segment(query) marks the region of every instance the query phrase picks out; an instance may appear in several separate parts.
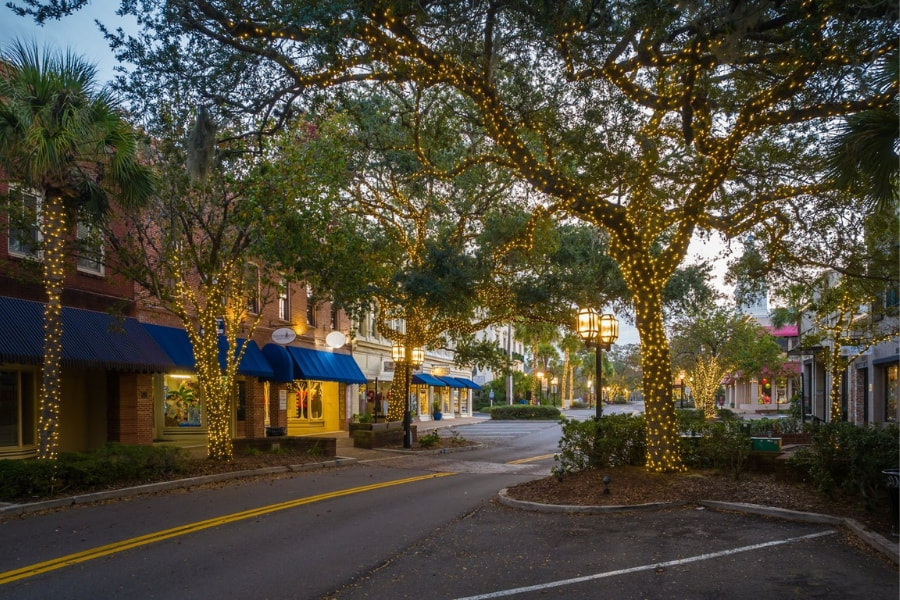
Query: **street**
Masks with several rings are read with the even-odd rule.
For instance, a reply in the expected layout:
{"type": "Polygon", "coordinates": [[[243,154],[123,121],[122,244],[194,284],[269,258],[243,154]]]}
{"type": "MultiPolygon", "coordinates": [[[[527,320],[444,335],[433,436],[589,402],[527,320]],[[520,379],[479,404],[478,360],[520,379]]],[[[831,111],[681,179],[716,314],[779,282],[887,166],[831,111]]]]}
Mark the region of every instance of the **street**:
{"type": "Polygon", "coordinates": [[[454,427],[463,437],[486,442],[482,449],[455,453],[417,456],[390,453],[346,467],[221,483],[214,486],[131,498],[0,520],[0,582],[3,598],[249,598],[343,599],[538,597],[592,598],[789,597],[811,593],[820,598],[897,598],[897,566],[847,541],[849,536],[832,526],[797,523],[693,508],[594,516],[527,512],[491,503],[501,488],[549,474],[560,429],[554,422],[489,422],[454,427]]]}

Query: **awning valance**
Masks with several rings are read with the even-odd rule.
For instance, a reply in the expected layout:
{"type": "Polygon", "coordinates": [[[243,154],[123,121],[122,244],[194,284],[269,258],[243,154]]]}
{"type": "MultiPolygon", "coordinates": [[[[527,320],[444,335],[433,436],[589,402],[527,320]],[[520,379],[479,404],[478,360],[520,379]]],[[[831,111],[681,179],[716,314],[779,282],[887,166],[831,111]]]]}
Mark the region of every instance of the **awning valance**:
{"type": "Polygon", "coordinates": [[[269,360],[275,373],[273,378],[277,381],[288,382],[298,379],[318,381],[333,381],[352,384],[363,384],[367,382],[365,377],[352,355],[333,352],[328,352],[292,346],[281,346],[274,344],[267,344],[263,349],[263,353],[269,360]]]}
{"type": "MultiPolygon", "coordinates": [[[[146,330],[171,358],[176,367],[193,370],[196,364],[191,343],[186,331],[182,329],[151,324],[142,324],[146,330]]],[[[274,378],[274,371],[253,340],[247,341],[238,337],[236,352],[247,345],[238,368],[239,374],[264,378],[274,378]]],[[[219,363],[221,368],[225,367],[227,355],[227,340],[221,334],[218,338],[219,363]]]]}
{"type": "Polygon", "coordinates": [[[461,389],[467,387],[463,383],[452,377],[448,376],[440,376],[439,379],[444,382],[448,386],[452,388],[456,388],[461,389]]]}
{"type": "Polygon", "coordinates": [[[414,384],[423,385],[427,385],[441,387],[446,387],[447,384],[442,381],[436,377],[428,374],[422,373],[416,373],[418,374],[413,374],[411,382],[414,384]]]}
{"type": "Polygon", "coordinates": [[[470,389],[476,389],[480,390],[482,386],[480,386],[473,381],[467,378],[459,377],[454,377],[457,381],[461,382],[464,386],[470,389]]]}
{"type": "MultiPolygon", "coordinates": [[[[69,307],[62,307],[62,364],[68,367],[91,368],[121,371],[158,372],[169,370],[174,366],[172,361],[135,318],[119,317],[105,313],[69,307]]],[[[44,322],[44,303],[5,297],[0,297],[0,363],[41,364],[43,360],[44,322]]]]}

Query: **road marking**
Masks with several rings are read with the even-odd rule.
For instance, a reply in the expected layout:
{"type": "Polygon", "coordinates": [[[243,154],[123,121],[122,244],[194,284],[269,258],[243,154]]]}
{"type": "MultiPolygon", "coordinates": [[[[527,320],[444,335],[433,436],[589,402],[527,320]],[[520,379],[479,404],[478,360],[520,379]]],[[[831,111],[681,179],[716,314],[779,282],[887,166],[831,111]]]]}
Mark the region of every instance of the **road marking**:
{"type": "Polygon", "coordinates": [[[621,575],[653,570],[695,562],[713,559],[734,554],[802,541],[829,535],[836,534],[836,530],[828,530],[796,537],[750,545],[712,553],[703,554],[692,557],[645,565],[552,582],[477,595],[458,598],[454,600],[486,600],[511,596],[528,592],[539,591],[621,575]]]}
{"type": "Polygon", "coordinates": [[[515,460],[507,462],[506,464],[514,465],[515,464],[521,464],[547,459],[555,456],[555,454],[547,454],[543,455],[515,460]]]}
{"type": "Polygon", "coordinates": [[[442,477],[455,474],[450,472],[442,472],[406,478],[325,493],[261,507],[221,516],[131,538],[5,572],[0,573],[0,585],[113,554],[145,545],[222,525],[316,502],[434,478],[442,477]]]}

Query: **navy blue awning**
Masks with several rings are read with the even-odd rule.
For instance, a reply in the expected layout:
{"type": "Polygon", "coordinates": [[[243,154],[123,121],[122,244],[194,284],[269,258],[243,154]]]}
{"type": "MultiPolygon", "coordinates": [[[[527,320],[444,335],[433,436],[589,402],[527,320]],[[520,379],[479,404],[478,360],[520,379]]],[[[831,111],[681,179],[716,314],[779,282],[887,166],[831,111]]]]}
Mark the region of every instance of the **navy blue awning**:
{"type": "Polygon", "coordinates": [[[435,377],[431,375],[423,373],[413,374],[411,381],[413,384],[426,385],[441,387],[445,387],[447,384],[435,377]]]}
{"type": "Polygon", "coordinates": [[[459,377],[453,377],[458,381],[463,384],[466,388],[473,389],[481,389],[481,386],[480,386],[471,380],[467,378],[459,377]]]}
{"type": "Polygon", "coordinates": [[[443,381],[448,386],[452,388],[464,388],[466,387],[463,383],[452,377],[448,376],[440,376],[439,379],[443,381]]]}
{"type": "Polygon", "coordinates": [[[276,381],[287,382],[299,379],[318,381],[332,381],[353,384],[366,384],[366,378],[357,364],[352,355],[333,352],[329,352],[291,346],[281,346],[274,344],[267,344],[263,349],[264,354],[268,358],[275,372],[274,378],[276,381]]]}
{"type": "MultiPolygon", "coordinates": [[[[68,307],[62,307],[62,365],[69,367],[92,368],[121,371],[158,372],[169,370],[175,365],[135,318],[127,317],[118,317],[105,313],[68,307]]],[[[43,360],[44,320],[44,303],[5,297],[0,297],[0,363],[41,364],[43,360]]]]}
{"type": "MultiPolygon", "coordinates": [[[[186,331],[182,329],[151,324],[143,324],[147,331],[165,351],[170,357],[176,367],[193,370],[196,364],[192,346],[186,331]]],[[[264,378],[270,378],[274,377],[274,371],[253,340],[247,341],[238,337],[236,351],[240,350],[246,342],[246,347],[238,368],[239,374],[264,378]]],[[[224,369],[227,356],[227,340],[221,334],[218,338],[219,361],[220,367],[224,369]]]]}

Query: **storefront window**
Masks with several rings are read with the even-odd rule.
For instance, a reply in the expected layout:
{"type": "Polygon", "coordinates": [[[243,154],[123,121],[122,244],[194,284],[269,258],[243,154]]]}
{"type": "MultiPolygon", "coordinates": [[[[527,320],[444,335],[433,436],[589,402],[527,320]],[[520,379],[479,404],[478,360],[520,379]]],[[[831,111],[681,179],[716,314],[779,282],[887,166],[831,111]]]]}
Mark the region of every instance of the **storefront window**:
{"type": "Polygon", "coordinates": [[[26,370],[1,370],[0,375],[0,446],[10,447],[34,444],[35,428],[35,399],[34,395],[35,385],[35,377],[33,372],[26,370]]]}
{"type": "Polygon", "coordinates": [[[164,414],[166,427],[202,427],[200,394],[197,385],[196,377],[188,376],[166,375],[164,379],[165,387],[164,414]]]}
{"type": "Polygon", "coordinates": [[[294,409],[294,418],[307,421],[320,421],[324,419],[324,407],[322,383],[315,381],[296,381],[293,386],[296,398],[294,409]]]}
{"type": "Polygon", "coordinates": [[[897,418],[898,402],[898,365],[894,364],[889,366],[885,370],[886,377],[885,386],[885,422],[896,422],[897,418]]]}

